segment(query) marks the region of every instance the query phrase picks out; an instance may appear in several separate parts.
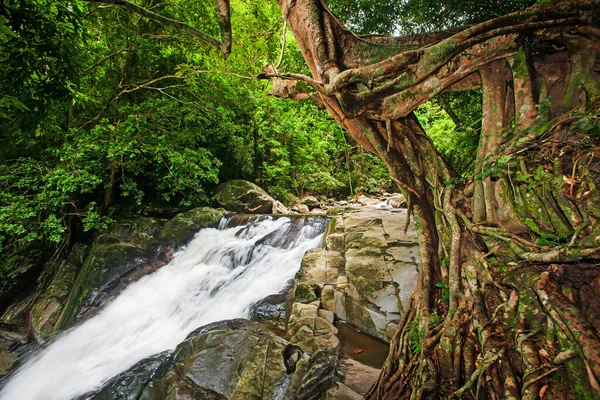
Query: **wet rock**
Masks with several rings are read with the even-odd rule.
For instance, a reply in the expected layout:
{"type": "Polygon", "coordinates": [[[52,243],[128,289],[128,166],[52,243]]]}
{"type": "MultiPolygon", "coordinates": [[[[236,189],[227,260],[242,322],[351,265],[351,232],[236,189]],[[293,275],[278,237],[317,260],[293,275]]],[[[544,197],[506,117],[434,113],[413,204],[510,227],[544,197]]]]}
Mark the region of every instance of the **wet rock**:
{"type": "Polygon", "coordinates": [[[74,243],[67,257],[68,261],[73,264],[79,267],[82,266],[86,259],[91,247],[88,243],[74,243]]]}
{"type": "Polygon", "coordinates": [[[121,242],[108,244],[100,242],[95,242],[86,261],[81,270],[65,303],[65,308],[60,319],[57,323],[57,328],[63,329],[71,325],[77,315],[81,316],[91,309],[101,307],[111,294],[115,294],[124,288],[125,284],[121,279],[146,265],[154,258],[152,254],[127,242],[121,242]]]}
{"type": "Polygon", "coordinates": [[[322,382],[323,365],[319,357],[311,357],[303,350],[274,335],[259,325],[241,319],[210,324],[195,331],[169,355],[165,353],[143,360],[110,382],[96,394],[88,395],[89,400],[136,399],[154,400],[175,399],[285,399],[310,398],[316,395],[315,386],[322,382]]]}
{"type": "Polygon", "coordinates": [[[214,198],[221,206],[230,211],[240,213],[271,214],[273,211],[273,204],[275,200],[256,184],[242,180],[231,180],[220,185],[215,192],[214,198]]]}
{"type": "MultiPolygon", "coordinates": [[[[108,229],[97,236],[81,268],[75,266],[67,262],[62,264],[49,287],[40,297],[42,303],[37,303],[32,310],[32,323],[35,337],[41,340],[51,332],[69,327],[77,317],[82,318],[90,315],[104,305],[106,301],[116,295],[131,282],[154,271],[168,260],[168,251],[163,247],[161,251],[159,240],[154,237],[161,227],[161,223],[153,218],[142,217],[117,222],[108,229]],[[55,315],[61,316],[54,322],[55,315]]],[[[188,215],[195,215],[204,213],[195,213],[193,209],[188,215]]]]}
{"type": "Polygon", "coordinates": [[[8,307],[2,315],[1,320],[4,324],[18,326],[24,327],[27,321],[28,317],[27,311],[33,300],[33,295],[29,295],[23,299],[12,304],[8,307]]]}
{"type": "Polygon", "coordinates": [[[251,305],[249,312],[250,319],[257,322],[280,329],[285,330],[285,321],[287,293],[280,293],[268,296],[261,300],[251,305]]]}
{"type": "Polygon", "coordinates": [[[200,207],[179,214],[162,226],[161,222],[149,217],[142,217],[119,221],[97,236],[79,272],[76,276],[77,269],[63,263],[48,289],[41,297],[40,304],[36,303],[32,310],[32,325],[35,337],[40,340],[55,330],[69,327],[75,319],[89,317],[97,311],[110,299],[117,295],[129,284],[153,272],[170,261],[173,255],[172,249],[185,244],[201,228],[216,226],[224,215],[221,211],[206,207],[200,207]]]}
{"type": "Polygon", "coordinates": [[[111,226],[108,230],[99,235],[95,242],[108,244],[112,243],[123,242],[130,243],[139,248],[147,251],[156,247],[157,243],[153,236],[161,226],[160,222],[153,218],[147,217],[137,217],[139,218],[126,219],[119,221],[111,226]]]}
{"type": "Polygon", "coordinates": [[[5,349],[0,349],[0,374],[5,374],[12,368],[15,363],[17,359],[17,354],[9,350],[5,349]]]}
{"type": "MultiPolygon", "coordinates": [[[[29,313],[29,324],[33,338],[41,343],[45,342],[57,329],[57,323],[64,308],[64,304],[75,281],[80,266],[73,263],[69,260],[79,261],[82,257],[72,253],[61,263],[47,289],[38,296],[29,313]]],[[[81,247],[77,246],[75,250],[80,251],[81,247]]]]}
{"type": "Polygon", "coordinates": [[[55,297],[46,297],[36,301],[31,310],[31,327],[34,338],[40,342],[43,342],[46,337],[47,337],[55,331],[55,326],[64,307],[61,301],[55,297]]]}
{"type": "Polygon", "coordinates": [[[3,326],[0,330],[0,349],[11,349],[23,344],[27,343],[27,336],[19,327],[11,326],[3,326]]]}
{"type": "Polygon", "coordinates": [[[177,215],[165,224],[163,228],[156,234],[156,239],[163,242],[167,242],[174,247],[180,246],[188,242],[194,235],[197,231],[203,228],[216,227],[223,217],[223,213],[219,210],[207,207],[199,207],[177,215]]]}
{"type": "Polygon", "coordinates": [[[60,265],[57,271],[45,292],[45,297],[54,297],[58,299],[63,299],[67,297],[76,278],[78,272],[82,264],[75,264],[65,259],[60,265]]]}
{"type": "Polygon", "coordinates": [[[84,395],[79,399],[94,400],[112,400],[116,399],[123,400],[137,400],[147,384],[152,380],[162,366],[166,364],[169,360],[171,355],[171,351],[166,351],[147,358],[140,361],[126,371],[113,378],[108,382],[97,392],[91,395],[84,395]]]}

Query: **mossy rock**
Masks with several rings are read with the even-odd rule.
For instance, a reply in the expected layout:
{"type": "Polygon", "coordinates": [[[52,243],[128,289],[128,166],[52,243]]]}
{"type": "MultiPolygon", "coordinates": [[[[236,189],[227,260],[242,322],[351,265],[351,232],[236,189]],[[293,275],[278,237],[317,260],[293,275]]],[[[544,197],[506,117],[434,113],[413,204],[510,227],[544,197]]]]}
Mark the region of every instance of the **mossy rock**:
{"type": "Polygon", "coordinates": [[[54,297],[50,297],[46,298],[43,298],[37,301],[33,306],[30,312],[31,314],[31,327],[34,336],[39,342],[43,342],[55,331],[54,327],[59,318],[64,307],[61,301],[54,297]]]}
{"type": "Polygon", "coordinates": [[[57,297],[55,298],[63,299],[67,297],[76,278],[79,267],[72,263],[65,260],[60,265],[55,275],[44,294],[44,297],[57,297]]]}
{"type": "Polygon", "coordinates": [[[161,223],[155,219],[148,217],[140,217],[138,218],[121,220],[114,224],[106,231],[102,233],[96,238],[95,243],[111,244],[116,243],[129,243],[146,251],[151,251],[158,246],[158,242],[153,236],[161,228],[161,223]]]}
{"type": "Polygon", "coordinates": [[[374,337],[383,338],[384,336],[384,332],[378,328],[372,318],[371,314],[366,308],[352,300],[350,297],[346,297],[345,307],[347,315],[347,321],[362,332],[374,337]]]}
{"type": "MultiPolygon", "coordinates": [[[[121,373],[107,382],[101,390],[91,397],[86,397],[87,399],[102,400],[131,399],[138,399],[145,386],[153,377],[161,367],[169,361],[171,355],[171,351],[166,351],[156,355],[143,359],[127,370],[121,373]]],[[[170,395],[166,389],[164,392],[159,389],[161,399],[175,399],[175,397],[170,395]]]]}
{"type": "Polygon", "coordinates": [[[24,326],[26,322],[27,318],[27,310],[30,304],[33,300],[33,294],[30,295],[21,300],[14,303],[9,306],[2,315],[1,320],[4,323],[8,325],[20,326],[24,326]]]}
{"type": "Polygon", "coordinates": [[[10,256],[5,256],[0,259],[0,312],[5,310],[25,293],[32,289],[43,267],[43,255],[41,250],[32,245],[29,245],[22,248],[16,253],[10,256]]]}
{"type": "Polygon", "coordinates": [[[88,398],[93,400],[134,399],[157,400],[187,398],[210,399],[240,399],[281,398],[288,392],[287,398],[294,398],[295,389],[292,383],[294,372],[287,370],[285,352],[288,342],[276,336],[260,326],[245,320],[239,319],[210,324],[192,333],[175,349],[170,357],[165,353],[142,360],[133,367],[111,380],[101,391],[88,398]]]}
{"type": "Polygon", "coordinates": [[[242,180],[231,180],[220,185],[215,192],[214,198],[221,206],[230,211],[239,213],[262,214],[271,214],[273,211],[273,204],[275,200],[256,184],[242,180]]]}
{"type": "Polygon", "coordinates": [[[88,306],[97,306],[94,299],[100,296],[91,296],[100,292],[107,293],[118,286],[120,278],[147,264],[153,259],[154,255],[130,243],[120,242],[116,243],[95,243],[92,248],[70,292],[65,304],[65,309],[57,326],[60,330],[70,326],[74,320],[82,305],[88,306]]]}
{"type": "Polygon", "coordinates": [[[290,294],[290,298],[295,302],[304,303],[309,303],[319,299],[322,288],[322,286],[320,283],[312,281],[304,281],[300,282],[296,282],[290,294]]]}
{"type": "Polygon", "coordinates": [[[0,329],[0,349],[11,349],[14,347],[28,343],[28,337],[24,330],[18,330],[0,329]]]}
{"type": "Polygon", "coordinates": [[[156,235],[156,237],[159,241],[166,242],[174,246],[181,246],[191,239],[198,230],[205,228],[216,227],[224,215],[222,211],[207,207],[199,207],[177,215],[172,220],[168,221],[156,235]]]}
{"type": "Polygon", "coordinates": [[[0,349],[0,374],[5,374],[12,368],[16,361],[18,357],[16,353],[10,351],[5,349],[0,349]]]}
{"type": "Polygon", "coordinates": [[[353,210],[353,208],[349,206],[336,206],[328,208],[326,214],[329,215],[341,215],[345,213],[353,210]]]}

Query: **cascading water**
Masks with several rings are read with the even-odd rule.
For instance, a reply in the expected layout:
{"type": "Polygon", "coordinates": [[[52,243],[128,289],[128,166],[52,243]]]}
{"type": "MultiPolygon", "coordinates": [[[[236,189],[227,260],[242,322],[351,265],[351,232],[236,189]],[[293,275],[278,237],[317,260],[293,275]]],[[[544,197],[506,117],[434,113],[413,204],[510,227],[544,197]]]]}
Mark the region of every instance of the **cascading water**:
{"type": "Polygon", "coordinates": [[[304,251],[319,246],[326,223],[325,219],[298,219],[263,217],[254,217],[245,224],[235,226],[240,220],[223,220],[219,229],[204,229],[166,266],[132,284],[120,294],[98,315],[64,333],[45,349],[30,358],[7,383],[0,394],[1,400],[68,400],[100,387],[106,381],[146,357],[175,347],[192,331],[200,326],[216,321],[247,316],[249,307],[255,302],[282,289],[298,270],[304,251]]]}

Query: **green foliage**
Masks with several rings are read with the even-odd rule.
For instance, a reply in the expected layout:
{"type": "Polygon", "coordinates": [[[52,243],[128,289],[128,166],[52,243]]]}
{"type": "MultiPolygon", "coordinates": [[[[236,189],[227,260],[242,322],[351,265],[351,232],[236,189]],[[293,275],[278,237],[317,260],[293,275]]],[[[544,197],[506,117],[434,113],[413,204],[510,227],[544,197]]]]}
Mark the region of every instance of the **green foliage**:
{"type": "Polygon", "coordinates": [[[382,34],[406,34],[439,31],[485,21],[526,7],[531,3],[526,0],[461,0],[446,0],[442,1],[426,0],[408,0],[404,1],[388,0],[381,1],[373,0],[329,0],[328,3],[334,13],[352,29],[359,33],[382,34]]]}
{"type": "Polygon", "coordinates": [[[370,34],[391,34],[398,30],[398,22],[401,18],[402,8],[401,2],[394,0],[336,0],[327,2],[336,16],[340,17],[349,28],[359,33],[370,34]]]}
{"type": "Polygon", "coordinates": [[[445,160],[460,174],[464,177],[469,177],[473,171],[479,139],[479,133],[481,128],[482,110],[481,91],[457,92],[445,93],[442,100],[453,114],[455,122],[443,108],[440,100],[434,99],[422,105],[415,111],[420,122],[437,149],[445,160]]]}
{"type": "MultiPolygon", "coordinates": [[[[356,144],[348,143],[338,125],[312,104],[295,103],[266,96],[269,85],[251,78],[280,57],[281,12],[277,4],[234,1],[233,25],[236,32],[236,50],[226,62],[218,52],[182,32],[170,30],[120,8],[68,0],[8,0],[0,4],[0,205],[0,250],[10,255],[30,244],[52,250],[73,231],[76,235],[108,225],[112,214],[138,212],[142,204],[155,203],[186,207],[210,203],[212,190],[221,180],[246,179],[259,183],[279,199],[290,201],[303,194],[350,195],[350,187],[377,192],[390,181],[379,159],[364,154],[356,144]]],[[[214,3],[177,1],[155,5],[153,11],[217,34],[214,3]]],[[[281,68],[309,73],[292,36],[288,34],[286,51],[281,68]]]]}
{"type": "Polygon", "coordinates": [[[420,325],[420,320],[419,315],[408,324],[408,337],[412,353],[417,354],[421,352],[423,344],[425,337],[425,332],[421,330],[420,325]]]}
{"type": "Polygon", "coordinates": [[[450,300],[448,283],[446,282],[438,282],[435,286],[441,290],[442,296],[440,299],[441,302],[447,302],[450,300]]]}
{"type": "Polygon", "coordinates": [[[367,152],[361,151],[350,158],[356,166],[355,171],[351,174],[355,193],[363,192],[373,194],[379,194],[385,191],[393,191],[394,187],[387,170],[379,158],[367,152]]]}

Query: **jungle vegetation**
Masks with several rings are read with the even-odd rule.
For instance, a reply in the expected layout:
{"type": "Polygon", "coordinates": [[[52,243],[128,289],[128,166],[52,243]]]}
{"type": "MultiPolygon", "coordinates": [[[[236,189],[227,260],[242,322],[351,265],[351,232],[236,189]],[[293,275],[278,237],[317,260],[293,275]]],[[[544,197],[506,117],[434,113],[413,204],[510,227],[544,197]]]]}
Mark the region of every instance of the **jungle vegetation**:
{"type": "Polygon", "coordinates": [[[141,212],[145,204],[191,205],[209,201],[211,188],[225,179],[244,178],[256,181],[285,202],[305,193],[343,196],[358,191],[390,190],[385,173],[408,199],[410,212],[418,220],[422,258],[419,286],[406,309],[381,376],[367,397],[374,399],[421,398],[479,399],[596,398],[600,395],[600,317],[598,285],[600,250],[600,127],[598,120],[600,26],[598,1],[486,1],[374,0],[168,1],[91,0],[84,1],[6,0],[0,7],[1,79],[0,240],[8,257],[33,244],[48,255],[68,245],[71,235],[103,227],[117,211],[141,212]]]}

